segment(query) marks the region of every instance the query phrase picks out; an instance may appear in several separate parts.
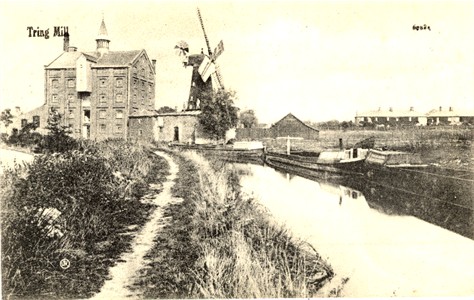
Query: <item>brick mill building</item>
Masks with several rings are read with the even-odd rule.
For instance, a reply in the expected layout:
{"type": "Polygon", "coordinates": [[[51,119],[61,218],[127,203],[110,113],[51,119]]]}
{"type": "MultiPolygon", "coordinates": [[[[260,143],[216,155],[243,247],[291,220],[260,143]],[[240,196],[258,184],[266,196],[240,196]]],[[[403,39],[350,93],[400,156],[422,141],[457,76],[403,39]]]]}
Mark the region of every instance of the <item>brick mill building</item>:
{"type": "Polygon", "coordinates": [[[87,52],[78,51],[76,47],[69,47],[69,34],[65,32],[63,51],[57,58],[45,66],[45,104],[19,118],[22,123],[34,121],[40,124],[40,131],[46,126],[49,113],[53,110],[59,112],[63,118],[63,124],[71,128],[73,137],[99,140],[109,138],[120,138],[139,137],[147,131],[148,122],[128,122],[132,115],[144,115],[154,112],[155,96],[155,59],[151,62],[145,50],[115,51],[109,51],[110,42],[104,20],[102,20],[96,41],[97,47],[95,51],[87,52]],[[135,128],[130,128],[131,123],[135,128]]]}

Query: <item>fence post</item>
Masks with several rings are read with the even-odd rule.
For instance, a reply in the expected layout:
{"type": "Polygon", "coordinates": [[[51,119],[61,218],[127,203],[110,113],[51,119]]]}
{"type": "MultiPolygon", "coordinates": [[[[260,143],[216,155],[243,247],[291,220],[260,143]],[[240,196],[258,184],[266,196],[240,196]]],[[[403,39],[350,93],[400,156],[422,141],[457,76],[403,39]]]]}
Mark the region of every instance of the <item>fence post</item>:
{"type": "Polygon", "coordinates": [[[291,147],[290,142],[290,138],[288,134],[287,141],[287,155],[290,155],[290,149],[291,147]]]}

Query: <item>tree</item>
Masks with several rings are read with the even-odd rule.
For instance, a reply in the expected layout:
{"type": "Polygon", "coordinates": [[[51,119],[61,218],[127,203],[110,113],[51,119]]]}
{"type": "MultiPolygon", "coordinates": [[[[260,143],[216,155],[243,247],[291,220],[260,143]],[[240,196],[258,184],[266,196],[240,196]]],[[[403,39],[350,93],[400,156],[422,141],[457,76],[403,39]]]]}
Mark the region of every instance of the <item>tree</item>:
{"type": "Polygon", "coordinates": [[[233,91],[220,90],[206,95],[205,96],[205,100],[201,102],[201,113],[198,118],[204,132],[216,140],[225,138],[225,132],[229,129],[237,126],[238,120],[237,111],[238,113],[238,108],[234,106],[234,99],[236,99],[236,93],[233,91]]]}
{"type": "Polygon", "coordinates": [[[243,111],[240,115],[240,121],[244,128],[251,128],[257,126],[258,122],[257,118],[254,111],[250,109],[249,110],[243,111]]]}
{"type": "Polygon", "coordinates": [[[29,123],[24,124],[20,130],[13,128],[11,134],[8,136],[3,136],[3,140],[6,144],[10,145],[14,145],[22,147],[34,146],[41,142],[42,138],[41,134],[35,131],[38,127],[36,123],[32,122],[27,122],[29,123]]]}
{"type": "Polygon", "coordinates": [[[164,106],[162,107],[160,107],[157,111],[157,113],[171,113],[176,112],[176,109],[170,108],[172,107],[164,106]]]}
{"type": "Polygon", "coordinates": [[[77,148],[77,142],[67,134],[71,133],[70,127],[61,125],[61,114],[55,111],[51,111],[48,118],[47,123],[46,129],[50,132],[44,137],[42,145],[43,151],[52,152],[63,152],[77,148]]]}
{"type": "Polygon", "coordinates": [[[5,128],[9,128],[8,127],[13,121],[12,122],[13,115],[11,113],[11,109],[5,109],[5,110],[1,112],[0,119],[0,121],[4,123],[5,128]]]}
{"type": "Polygon", "coordinates": [[[355,126],[354,125],[352,121],[343,121],[341,124],[341,126],[344,131],[350,129],[351,129],[355,126]]]}

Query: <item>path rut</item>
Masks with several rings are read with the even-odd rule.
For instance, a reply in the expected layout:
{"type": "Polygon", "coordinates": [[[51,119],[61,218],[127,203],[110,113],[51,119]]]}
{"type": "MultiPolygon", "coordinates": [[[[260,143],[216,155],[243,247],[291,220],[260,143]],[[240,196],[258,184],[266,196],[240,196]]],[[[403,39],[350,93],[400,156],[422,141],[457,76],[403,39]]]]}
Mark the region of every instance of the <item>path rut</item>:
{"type": "Polygon", "coordinates": [[[154,238],[159,231],[164,226],[163,217],[163,206],[172,203],[180,202],[181,199],[172,196],[171,189],[174,184],[174,180],[177,176],[178,166],[168,154],[156,150],[155,154],[166,159],[170,167],[170,173],[163,184],[163,189],[159,194],[154,196],[152,202],[158,206],[153,213],[150,219],[137,234],[132,242],[132,247],[131,251],[123,254],[120,258],[119,263],[110,269],[110,279],[106,281],[100,292],[90,299],[133,299],[140,298],[139,291],[132,291],[127,287],[131,286],[138,277],[139,271],[146,266],[146,261],[145,256],[152,247],[154,238]]]}

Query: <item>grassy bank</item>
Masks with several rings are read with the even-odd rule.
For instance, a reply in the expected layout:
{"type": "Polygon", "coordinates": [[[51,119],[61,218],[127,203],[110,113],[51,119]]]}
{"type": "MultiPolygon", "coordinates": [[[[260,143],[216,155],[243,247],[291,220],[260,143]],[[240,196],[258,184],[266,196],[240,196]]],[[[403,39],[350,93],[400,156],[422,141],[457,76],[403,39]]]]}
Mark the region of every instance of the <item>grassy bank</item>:
{"type": "Polygon", "coordinates": [[[179,163],[180,169],[173,192],[175,196],[183,198],[183,202],[166,207],[165,215],[171,219],[155,239],[156,244],[148,254],[149,264],[142,272],[136,288],[141,289],[145,298],[244,298],[267,297],[312,297],[333,275],[332,270],[308,244],[294,238],[283,228],[274,223],[263,207],[252,199],[246,197],[240,192],[239,179],[236,173],[217,161],[210,163],[194,153],[175,155],[179,163]]]}
{"type": "Polygon", "coordinates": [[[129,246],[132,232],[145,222],[153,207],[140,201],[140,197],[149,191],[148,184],[161,180],[167,172],[167,164],[143,146],[116,140],[97,143],[82,143],[78,149],[69,152],[37,156],[30,165],[6,171],[0,181],[2,241],[2,298],[86,298],[98,291],[107,277],[108,268],[115,263],[121,253],[129,246]],[[71,265],[67,268],[62,268],[59,263],[66,258],[71,265]]]}

